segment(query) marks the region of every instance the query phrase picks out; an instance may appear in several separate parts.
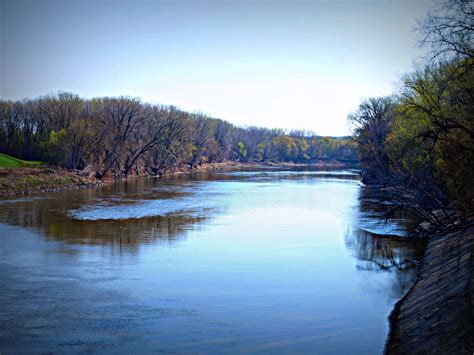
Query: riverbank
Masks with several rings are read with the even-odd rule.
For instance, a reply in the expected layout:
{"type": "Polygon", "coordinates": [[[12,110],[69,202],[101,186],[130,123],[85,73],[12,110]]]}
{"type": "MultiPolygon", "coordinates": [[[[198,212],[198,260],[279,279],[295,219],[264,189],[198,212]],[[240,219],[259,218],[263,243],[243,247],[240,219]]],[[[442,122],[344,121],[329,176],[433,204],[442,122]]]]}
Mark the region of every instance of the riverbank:
{"type": "MultiPolygon", "coordinates": [[[[97,179],[92,174],[85,171],[75,171],[49,167],[33,169],[26,168],[0,169],[0,198],[11,198],[19,196],[34,195],[42,193],[87,188],[93,188],[101,186],[105,184],[116,182],[114,178],[110,176],[103,179],[97,179]]],[[[338,162],[321,162],[309,164],[282,163],[268,162],[263,163],[257,162],[247,162],[225,161],[223,162],[218,162],[198,164],[192,167],[188,166],[183,166],[165,170],[155,177],[158,177],[209,171],[218,171],[272,167],[277,167],[296,168],[300,167],[317,168],[340,168],[353,166],[338,162]]],[[[127,178],[133,178],[151,176],[145,173],[141,175],[132,175],[127,178]]]]}
{"type": "Polygon", "coordinates": [[[13,169],[0,169],[0,198],[11,198],[26,195],[33,195],[41,193],[77,189],[102,186],[103,182],[93,177],[81,176],[75,172],[61,169],[51,168],[40,168],[36,169],[22,168],[17,168],[13,169]]]}
{"type": "Polygon", "coordinates": [[[469,222],[430,236],[417,280],[410,290],[396,305],[389,318],[390,322],[390,331],[385,350],[386,354],[472,354],[474,350],[474,221],[469,222]]]}

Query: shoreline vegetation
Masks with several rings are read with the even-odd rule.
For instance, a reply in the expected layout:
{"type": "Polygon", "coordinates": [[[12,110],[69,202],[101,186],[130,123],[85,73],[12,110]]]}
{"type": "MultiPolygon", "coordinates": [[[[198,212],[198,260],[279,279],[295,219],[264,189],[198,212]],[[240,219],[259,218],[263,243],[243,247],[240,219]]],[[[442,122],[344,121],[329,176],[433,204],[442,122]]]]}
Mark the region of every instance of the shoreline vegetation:
{"type": "Polygon", "coordinates": [[[363,183],[378,189],[385,195],[380,202],[389,202],[393,209],[387,218],[401,208],[408,210],[420,218],[421,223],[417,229],[418,237],[427,239],[427,244],[416,282],[396,305],[390,317],[390,330],[385,349],[385,354],[472,354],[474,350],[474,122],[474,41],[473,33],[474,3],[462,0],[452,0],[440,3],[436,11],[430,12],[424,20],[419,22],[420,45],[428,47],[429,52],[422,66],[402,78],[399,89],[390,96],[363,99],[357,110],[347,117],[352,126],[359,153],[363,183]]]}
{"type": "Polygon", "coordinates": [[[84,99],[72,93],[61,92],[57,94],[19,101],[0,100],[0,152],[10,157],[9,161],[41,161],[46,165],[72,170],[79,170],[100,180],[112,178],[118,180],[128,176],[145,175],[165,175],[167,171],[179,169],[184,166],[195,167],[203,164],[229,161],[248,162],[302,164],[314,164],[320,161],[354,163],[358,162],[354,141],[349,137],[320,136],[310,131],[273,129],[257,127],[238,127],[226,121],[197,113],[185,112],[173,106],[143,103],[139,98],[123,97],[103,97],[84,99]]]}
{"type": "Polygon", "coordinates": [[[273,167],[292,168],[327,168],[332,169],[337,168],[354,167],[357,165],[338,162],[316,162],[309,164],[277,162],[251,162],[225,161],[224,162],[202,163],[192,167],[186,166],[171,168],[157,175],[144,174],[140,175],[132,175],[118,180],[112,177],[101,179],[96,178],[93,174],[88,174],[83,171],[53,167],[37,168],[8,168],[0,169],[0,199],[6,199],[52,192],[88,188],[95,188],[120,181],[124,181],[131,178],[139,178],[148,177],[153,178],[210,171],[221,171],[247,169],[269,168],[273,167]]]}
{"type": "Polygon", "coordinates": [[[93,186],[138,176],[162,176],[213,168],[225,168],[246,165],[283,165],[290,166],[307,165],[312,166],[323,165],[332,166],[353,165],[358,163],[355,145],[350,137],[319,136],[310,131],[273,129],[257,127],[238,127],[226,121],[201,114],[185,112],[173,106],[153,105],[142,102],[139,98],[123,97],[105,97],[85,99],[71,93],[61,92],[57,94],[19,101],[0,100],[0,168],[11,168],[44,167],[36,172],[24,169],[0,172],[0,197],[93,186]]]}

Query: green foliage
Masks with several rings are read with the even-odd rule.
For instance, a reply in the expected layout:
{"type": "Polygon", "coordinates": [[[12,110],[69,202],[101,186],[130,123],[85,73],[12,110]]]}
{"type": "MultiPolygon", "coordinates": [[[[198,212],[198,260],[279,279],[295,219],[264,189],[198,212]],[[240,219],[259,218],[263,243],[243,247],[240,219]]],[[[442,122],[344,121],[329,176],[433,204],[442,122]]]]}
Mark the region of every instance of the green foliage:
{"type": "Polygon", "coordinates": [[[199,113],[188,113],[171,106],[152,105],[143,103],[138,98],[122,97],[107,97],[85,100],[72,93],[60,93],[31,100],[13,102],[0,100],[0,152],[31,160],[44,160],[50,164],[72,169],[87,169],[99,178],[109,175],[118,177],[135,172],[139,174],[145,172],[156,174],[185,165],[192,166],[200,163],[229,160],[252,161],[279,161],[301,163],[332,161],[356,162],[356,153],[351,140],[323,138],[301,131],[286,132],[282,130],[253,127],[237,127],[223,120],[211,118],[199,113]]]}
{"type": "Polygon", "coordinates": [[[420,43],[430,48],[430,58],[425,67],[404,77],[401,89],[393,103],[392,115],[377,115],[373,105],[367,105],[381,100],[381,98],[365,100],[356,114],[349,118],[354,125],[354,133],[362,163],[368,171],[376,171],[375,178],[390,188],[396,201],[418,212],[419,216],[441,227],[444,223],[434,211],[442,211],[445,218],[450,219],[449,215],[454,211],[465,217],[472,216],[474,209],[474,75],[473,21],[474,7],[473,2],[460,0],[452,1],[445,0],[440,3],[436,11],[428,13],[426,19],[418,23],[422,35],[420,43]],[[376,116],[384,117],[385,125],[379,120],[373,124],[376,116]]]}
{"type": "Polygon", "coordinates": [[[64,162],[66,156],[65,152],[65,148],[67,143],[66,138],[67,138],[66,131],[64,128],[59,131],[51,130],[49,136],[49,140],[45,141],[46,142],[41,143],[41,148],[43,149],[43,153],[47,161],[48,161],[55,165],[59,165],[64,162]]]}
{"type": "Polygon", "coordinates": [[[236,147],[237,152],[238,160],[245,160],[245,159],[247,156],[247,151],[243,142],[238,142],[236,146],[236,147]]]}
{"type": "Polygon", "coordinates": [[[393,170],[407,174],[412,174],[417,171],[426,168],[426,165],[431,165],[432,160],[423,153],[428,148],[422,138],[423,133],[429,128],[429,120],[413,112],[412,113],[397,116],[385,141],[385,148],[388,154],[391,167],[393,170]]]}
{"type": "Polygon", "coordinates": [[[383,134],[378,136],[374,125],[369,124],[369,115],[356,122],[363,124],[356,128],[356,138],[364,167],[370,172],[376,171],[377,180],[399,189],[407,189],[411,191],[412,201],[404,202],[418,209],[429,210],[450,208],[455,207],[465,215],[470,215],[474,209],[474,75],[472,60],[462,60],[453,62],[433,64],[404,78],[402,90],[394,105],[394,109],[386,121],[383,134]]]}
{"type": "Polygon", "coordinates": [[[268,153],[269,149],[269,144],[265,142],[262,142],[257,145],[256,160],[259,161],[264,161],[268,159],[269,155],[268,153]]]}

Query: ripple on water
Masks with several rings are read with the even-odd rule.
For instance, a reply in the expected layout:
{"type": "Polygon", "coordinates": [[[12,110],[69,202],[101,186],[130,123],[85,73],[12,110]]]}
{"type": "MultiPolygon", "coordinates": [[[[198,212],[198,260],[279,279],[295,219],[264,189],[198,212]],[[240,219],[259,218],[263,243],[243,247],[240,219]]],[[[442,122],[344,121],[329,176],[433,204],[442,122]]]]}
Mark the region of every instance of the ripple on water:
{"type": "Polygon", "coordinates": [[[150,217],[163,216],[174,214],[181,214],[185,213],[188,215],[211,209],[217,204],[210,201],[203,201],[199,202],[195,199],[185,198],[176,198],[174,199],[164,199],[148,201],[140,201],[134,204],[114,205],[105,206],[103,205],[97,205],[89,206],[69,211],[69,217],[76,220],[115,220],[138,219],[150,217]]]}

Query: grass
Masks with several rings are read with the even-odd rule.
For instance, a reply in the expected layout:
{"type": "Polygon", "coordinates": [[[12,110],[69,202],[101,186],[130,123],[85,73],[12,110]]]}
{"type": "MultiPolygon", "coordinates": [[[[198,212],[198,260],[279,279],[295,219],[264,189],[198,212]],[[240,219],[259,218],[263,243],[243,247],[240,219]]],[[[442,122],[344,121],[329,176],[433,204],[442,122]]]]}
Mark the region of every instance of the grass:
{"type": "Polygon", "coordinates": [[[11,156],[1,153],[0,154],[0,168],[29,168],[42,167],[44,164],[44,162],[36,161],[27,161],[15,158],[11,156]]]}

